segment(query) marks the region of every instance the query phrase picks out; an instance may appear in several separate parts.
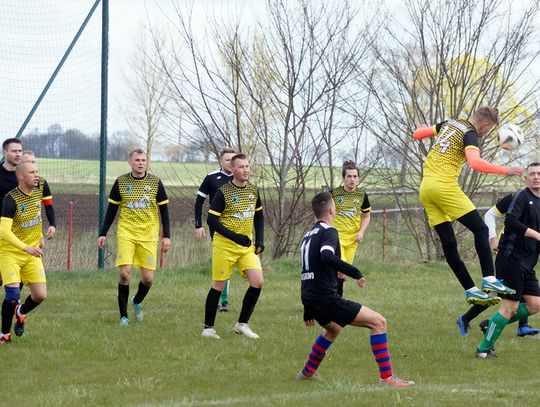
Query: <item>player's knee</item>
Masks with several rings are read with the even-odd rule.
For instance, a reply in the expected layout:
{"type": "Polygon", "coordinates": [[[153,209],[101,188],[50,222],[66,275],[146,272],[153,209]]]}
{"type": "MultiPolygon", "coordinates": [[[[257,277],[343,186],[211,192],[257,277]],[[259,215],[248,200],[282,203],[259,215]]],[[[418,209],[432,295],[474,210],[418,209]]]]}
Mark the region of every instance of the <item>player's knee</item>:
{"type": "Polygon", "coordinates": [[[130,282],[131,276],[131,270],[129,269],[120,269],[119,278],[120,279],[120,283],[125,285],[125,284],[130,282]]]}
{"type": "Polygon", "coordinates": [[[5,286],[5,296],[4,300],[8,302],[18,304],[20,299],[20,286],[16,285],[18,286],[5,286]]]}
{"type": "Polygon", "coordinates": [[[504,317],[508,319],[512,317],[517,311],[519,305],[519,301],[516,301],[504,300],[501,306],[500,312],[504,317]]]}
{"type": "Polygon", "coordinates": [[[451,237],[447,237],[443,239],[441,239],[442,248],[445,253],[449,251],[456,251],[457,253],[457,242],[456,238],[453,236],[451,237]]]}
{"type": "Polygon", "coordinates": [[[526,303],[529,314],[535,314],[539,312],[540,310],[540,297],[532,297],[532,299],[526,301],[528,302],[526,303]]]}
{"type": "Polygon", "coordinates": [[[37,292],[39,293],[32,294],[32,300],[37,303],[42,303],[47,297],[47,292],[37,292]]]}
{"type": "Polygon", "coordinates": [[[375,314],[372,321],[371,322],[371,327],[374,333],[378,334],[379,333],[383,333],[387,331],[387,323],[385,317],[378,313],[375,313],[375,314]]]}

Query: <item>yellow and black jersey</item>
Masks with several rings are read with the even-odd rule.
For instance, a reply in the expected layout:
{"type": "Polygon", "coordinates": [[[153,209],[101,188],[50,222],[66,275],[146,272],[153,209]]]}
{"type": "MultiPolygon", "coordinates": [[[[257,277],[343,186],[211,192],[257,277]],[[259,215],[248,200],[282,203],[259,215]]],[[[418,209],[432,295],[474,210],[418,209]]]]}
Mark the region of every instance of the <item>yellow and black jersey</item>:
{"type": "Polygon", "coordinates": [[[117,236],[120,238],[125,238],[142,241],[158,241],[160,225],[158,206],[164,205],[169,202],[165,189],[159,178],[152,174],[147,174],[141,178],[134,178],[130,172],[117,178],[111,190],[109,201],[111,204],[118,205],[120,209],[120,215],[117,236]]]}
{"type": "Polygon", "coordinates": [[[5,235],[1,245],[9,246],[4,249],[18,251],[27,246],[36,247],[38,246],[42,237],[42,219],[41,215],[42,205],[43,193],[41,188],[34,188],[29,195],[23,192],[17,187],[9,192],[5,197],[3,202],[1,218],[0,222],[11,223],[11,231],[17,239],[9,239],[5,235]]]}
{"type": "Polygon", "coordinates": [[[479,143],[478,136],[475,129],[471,123],[466,120],[450,120],[440,123],[436,127],[436,138],[432,147],[427,156],[424,166],[424,176],[433,176],[451,179],[454,179],[458,177],[466,160],[465,150],[471,148],[479,149],[479,143]]]}
{"type": "MultiPolygon", "coordinates": [[[[214,197],[210,206],[209,213],[219,217],[219,222],[226,228],[238,234],[247,235],[253,242],[253,231],[255,212],[263,210],[257,187],[249,183],[244,187],[238,187],[231,180],[219,188],[214,197]]],[[[237,244],[223,236],[217,231],[214,236],[214,242],[218,243],[235,245],[237,244]]]]}
{"type": "Polygon", "coordinates": [[[361,214],[370,212],[370,205],[367,193],[357,188],[351,192],[346,191],[344,187],[340,186],[332,190],[331,193],[336,206],[336,214],[333,225],[337,229],[340,236],[354,235],[360,230],[361,220],[361,214]]]}

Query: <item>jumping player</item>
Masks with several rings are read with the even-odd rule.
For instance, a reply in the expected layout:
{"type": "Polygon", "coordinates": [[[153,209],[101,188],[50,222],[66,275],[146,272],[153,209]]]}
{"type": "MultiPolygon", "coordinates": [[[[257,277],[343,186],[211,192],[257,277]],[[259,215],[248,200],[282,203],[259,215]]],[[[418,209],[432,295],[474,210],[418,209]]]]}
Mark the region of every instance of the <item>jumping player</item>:
{"type": "Polygon", "coordinates": [[[431,127],[420,127],[414,133],[414,138],[418,140],[436,135],[436,139],[426,158],[422,180],[419,191],[419,196],[428,216],[429,225],[435,229],[441,241],[446,261],[465,290],[466,301],[471,304],[492,305],[500,302],[500,298],[493,295],[492,292],[506,294],[514,293],[513,289],[507,287],[494,277],[494,269],[488,237],[488,229],[474,205],[461,189],[458,182],[458,177],[465,162],[474,170],[481,172],[513,176],[522,175],[523,169],[515,167],[506,167],[492,164],[480,158],[479,137],[483,137],[499,122],[497,109],[485,106],[477,109],[468,120],[448,120],[431,127]],[[478,255],[483,277],[481,291],[474,283],[457,250],[457,243],[452,225],[452,220],[457,220],[473,233],[476,251],[478,255]]]}

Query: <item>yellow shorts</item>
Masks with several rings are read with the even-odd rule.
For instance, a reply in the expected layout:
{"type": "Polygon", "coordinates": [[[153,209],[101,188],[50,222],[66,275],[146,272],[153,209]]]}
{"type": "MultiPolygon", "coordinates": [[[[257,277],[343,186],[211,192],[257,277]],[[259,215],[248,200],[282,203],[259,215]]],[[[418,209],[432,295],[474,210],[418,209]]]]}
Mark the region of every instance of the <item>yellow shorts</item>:
{"type": "Polygon", "coordinates": [[[46,283],[46,278],[43,263],[41,259],[30,255],[22,251],[18,253],[2,251],[0,254],[0,268],[3,284],[6,285],[23,282],[26,285],[33,283],[46,283]]]}
{"type": "Polygon", "coordinates": [[[245,270],[262,270],[262,268],[259,257],[254,253],[254,246],[246,247],[239,247],[232,249],[214,245],[212,249],[212,280],[219,281],[224,281],[230,279],[232,272],[232,268],[236,265],[240,275],[244,278],[246,278],[245,270]]]}
{"type": "Polygon", "coordinates": [[[116,264],[117,267],[125,265],[132,265],[139,268],[143,268],[151,270],[156,270],[157,241],[139,241],[123,238],[118,238],[118,254],[116,264]]]}
{"type": "Polygon", "coordinates": [[[432,227],[447,221],[452,221],[476,209],[475,205],[472,202],[461,189],[457,181],[450,182],[431,177],[424,177],[420,185],[419,194],[420,200],[427,213],[430,227],[432,227]]]}
{"type": "Polygon", "coordinates": [[[350,264],[352,264],[356,253],[357,247],[358,245],[354,239],[352,241],[347,239],[341,240],[341,237],[340,239],[340,243],[341,259],[346,262],[350,264]]]}

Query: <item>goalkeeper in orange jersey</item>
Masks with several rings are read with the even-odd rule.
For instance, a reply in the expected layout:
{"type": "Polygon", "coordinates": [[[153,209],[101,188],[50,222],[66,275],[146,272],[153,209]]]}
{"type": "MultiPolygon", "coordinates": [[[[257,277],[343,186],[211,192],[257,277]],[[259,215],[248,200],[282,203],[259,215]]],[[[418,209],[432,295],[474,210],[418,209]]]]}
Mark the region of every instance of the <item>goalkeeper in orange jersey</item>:
{"type": "Polygon", "coordinates": [[[506,286],[494,277],[494,268],[488,236],[488,229],[474,205],[462,190],[458,182],[459,175],[465,162],[474,170],[479,172],[514,176],[522,174],[523,168],[501,166],[490,163],[480,158],[479,138],[484,136],[499,122],[497,109],[485,106],[477,109],[468,120],[448,120],[431,127],[418,127],[414,133],[414,138],[418,140],[428,137],[437,136],[424,163],[423,176],[419,191],[420,200],[427,213],[430,226],[434,228],[440,238],[446,261],[465,290],[466,301],[470,304],[492,305],[501,302],[500,298],[491,293],[512,294],[516,291],[506,286]],[[458,252],[456,239],[452,224],[452,220],[457,220],[473,233],[476,251],[478,255],[483,276],[481,290],[476,286],[458,252]]]}

